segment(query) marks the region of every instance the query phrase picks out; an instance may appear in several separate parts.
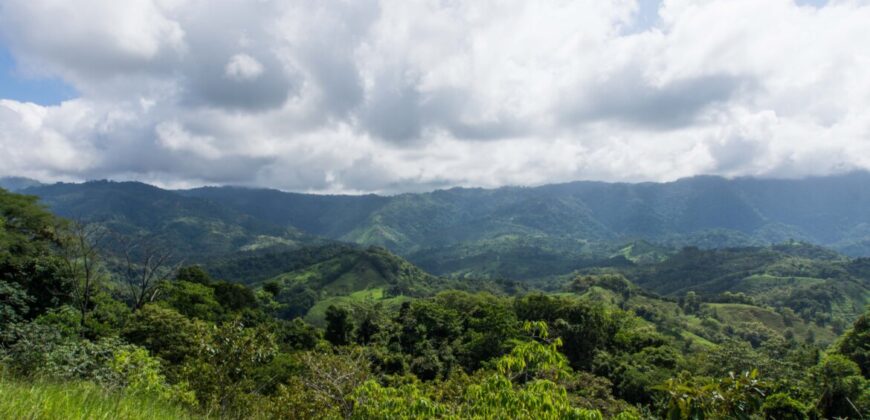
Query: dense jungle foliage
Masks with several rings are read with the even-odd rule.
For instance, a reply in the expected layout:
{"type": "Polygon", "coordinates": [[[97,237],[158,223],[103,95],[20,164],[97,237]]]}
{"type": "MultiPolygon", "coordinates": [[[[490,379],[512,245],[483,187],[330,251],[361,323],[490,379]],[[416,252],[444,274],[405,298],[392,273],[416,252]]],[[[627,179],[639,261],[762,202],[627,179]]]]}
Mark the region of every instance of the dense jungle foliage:
{"type": "MultiPolygon", "coordinates": [[[[867,310],[870,263],[799,242],[752,248],[672,250],[640,242],[618,249],[602,263],[574,267],[571,272],[528,281],[433,276],[383,248],[321,242],[192,258],[189,250],[175,250],[168,239],[107,218],[96,224],[58,218],[41,206],[35,197],[0,191],[0,407],[0,417],[53,418],[70,416],[140,418],[519,418],[633,419],[650,418],[866,418],[870,411],[870,314],[867,310]]],[[[306,234],[278,232],[252,224],[236,237],[299,240],[306,234]]],[[[172,231],[151,213],[141,215],[161,233],[172,231]]],[[[226,214],[223,220],[238,217],[245,225],[246,215],[226,214]]],[[[228,224],[211,226],[218,234],[228,224]]]]}

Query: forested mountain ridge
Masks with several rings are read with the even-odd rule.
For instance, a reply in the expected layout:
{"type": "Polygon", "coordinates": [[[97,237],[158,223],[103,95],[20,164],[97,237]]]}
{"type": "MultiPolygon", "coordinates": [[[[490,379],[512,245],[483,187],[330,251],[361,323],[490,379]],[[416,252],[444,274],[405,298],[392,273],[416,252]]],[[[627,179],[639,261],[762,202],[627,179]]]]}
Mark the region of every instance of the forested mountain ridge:
{"type": "Polygon", "coordinates": [[[667,183],[626,183],[578,182],[531,187],[507,187],[495,189],[457,188],[426,193],[383,196],[316,195],[237,187],[210,187],[187,190],[165,190],[139,183],[96,182],[44,185],[18,179],[6,183],[18,185],[24,193],[38,195],[55,213],[68,217],[86,216],[91,220],[108,220],[122,230],[161,234],[188,255],[213,255],[241,250],[318,243],[317,237],[387,248],[438,275],[521,279],[566,273],[602,261],[628,244],[642,241],[665,248],[679,248],[686,245],[708,248],[755,246],[799,240],[826,246],[852,256],[870,256],[870,173],[857,172],[843,175],[793,180],[778,180],[743,178],[694,177],[667,183]]]}
{"type": "Polygon", "coordinates": [[[870,174],[858,172],[844,175],[794,180],[740,178],[732,180],[706,176],[689,178],[667,183],[626,183],[578,182],[525,188],[507,187],[492,190],[456,188],[419,194],[404,194],[390,197],[366,196],[317,196],[232,188],[206,188],[179,192],[191,196],[206,197],[277,224],[291,225],[313,234],[359,243],[380,245],[403,254],[425,249],[498,238],[507,235],[554,238],[569,237],[591,242],[626,242],[637,239],[681,245],[722,246],[769,244],[794,239],[830,246],[852,255],[865,255],[870,237],[870,174]]]}
{"type": "Polygon", "coordinates": [[[178,256],[198,258],[205,256],[269,247],[277,245],[291,247],[319,242],[319,240],[290,226],[281,226],[268,223],[224,205],[209,200],[190,197],[142,183],[126,182],[93,181],[81,184],[60,183],[30,187],[22,190],[25,194],[34,194],[57,215],[89,223],[99,223],[120,234],[138,236],[147,236],[173,248],[178,256]]]}

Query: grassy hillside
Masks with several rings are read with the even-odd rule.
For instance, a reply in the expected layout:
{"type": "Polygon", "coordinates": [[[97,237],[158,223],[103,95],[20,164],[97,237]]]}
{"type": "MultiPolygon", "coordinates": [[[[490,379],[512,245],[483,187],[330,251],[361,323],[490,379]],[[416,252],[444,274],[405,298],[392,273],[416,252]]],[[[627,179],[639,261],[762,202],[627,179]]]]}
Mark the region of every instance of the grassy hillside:
{"type": "Polygon", "coordinates": [[[255,284],[284,273],[296,271],[328,259],[361,249],[360,247],[351,244],[331,243],[323,245],[284,250],[256,250],[228,255],[217,256],[205,260],[205,266],[210,274],[217,278],[245,284],[255,284]]]}
{"type": "Polygon", "coordinates": [[[802,341],[810,340],[823,345],[830,345],[839,334],[831,324],[822,325],[812,320],[805,320],[792,312],[779,310],[761,303],[727,303],[705,302],[701,298],[694,305],[683,300],[661,297],[645,291],[619,275],[578,276],[566,285],[567,295],[579,295],[582,299],[609,304],[631,311],[652,324],[660,331],[689,346],[714,347],[736,336],[749,340],[766,341],[772,337],[796,339],[802,341]]]}
{"type": "MultiPolygon", "coordinates": [[[[584,296],[634,311],[663,328],[695,343],[714,343],[722,340],[722,328],[751,331],[760,326],[781,335],[788,331],[797,338],[829,342],[870,303],[870,263],[862,259],[852,260],[825,249],[802,243],[791,243],[768,247],[704,250],[688,248],[674,254],[668,249],[637,241],[620,248],[608,258],[597,260],[578,251],[573,267],[559,266],[559,261],[540,254],[522,256],[538,262],[524,287],[556,291],[571,278],[552,274],[571,269],[583,273],[622,273],[628,285],[597,285],[580,288],[584,296]],[[699,304],[691,313],[684,313],[682,300],[689,291],[698,296],[699,304]],[[702,319],[717,323],[719,327],[702,326],[702,319]]],[[[247,253],[233,259],[223,259],[207,268],[217,277],[273,288],[280,316],[287,319],[299,317],[322,326],[326,309],[331,305],[350,307],[380,305],[384,309],[395,308],[410,298],[428,296],[447,288],[517,293],[516,284],[484,282],[480,273],[498,273],[511,267],[519,269],[511,259],[500,260],[489,255],[470,255],[468,259],[477,258],[474,264],[464,261],[454,267],[473,267],[478,271],[452,272],[450,277],[436,277],[382,248],[333,244],[278,253],[247,253]]],[[[534,247],[517,248],[517,252],[536,252],[534,247]]],[[[433,252],[429,257],[437,262],[440,254],[433,252]]],[[[452,267],[442,261],[432,266],[452,267]]]]}
{"type": "Polygon", "coordinates": [[[362,250],[350,250],[299,269],[279,275],[269,280],[278,282],[286,287],[307,287],[328,295],[348,295],[354,292],[367,289],[388,288],[391,295],[407,294],[412,295],[422,295],[432,291],[436,278],[428,274],[406,261],[381,248],[372,247],[362,250]]]}
{"type": "Polygon", "coordinates": [[[623,257],[627,260],[639,264],[646,264],[660,262],[668,258],[674,253],[673,249],[657,245],[642,240],[640,241],[635,241],[624,246],[614,253],[612,257],[623,257]]]}
{"type": "Polygon", "coordinates": [[[350,306],[361,304],[372,305],[379,304],[386,308],[393,308],[409,299],[433,295],[445,289],[456,289],[472,291],[487,291],[501,294],[522,292],[527,289],[521,284],[510,280],[491,279],[475,276],[446,278],[432,275],[408,261],[380,247],[366,247],[337,243],[278,252],[253,252],[241,253],[229,258],[215,258],[204,266],[213,277],[247,284],[270,291],[273,295],[279,316],[288,319],[302,317],[318,325],[322,324],[325,310],[331,305],[350,306]]]}
{"type": "Polygon", "coordinates": [[[446,286],[446,281],[429,274],[405,260],[382,248],[374,247],[364,248],[339,244],[334,244],[277,253],[255,253],[219,261],[207,266],[209,272],[216,277],[253,284],[272,291],[280,316],[289,319],[300,316],[318,324],[322,322],[325,309],[331,304],[347,304],[359,301],[389,303],[398,303],[410,296],[418,297],[430,295],[446,286]]]}
{"type": "Polygon", "coordinates": [[[787,308],[802,319],[825,325],[832,323],[840,328],[863,312],[870,301],[870,276],[866,269],[867,263],[865,259],[852,260],[825,249],[802,243],[790,243],[769,247],[706,250],[687,248],[659,263],[626,267],[616,269],[639,286],[663,296],[682,298],[689,292],[694,292],[706,300],[727,303],[749,303],[781,309],[787,308]]]}
{"type": "Polygon", "coordinates": [[[133,394],[113,393],[93,384],[85,382],[75,383],[31,383],[0,380],[0,418],[9,419],[51,420],[58,419],[114,419],[123,420],[146,419],[185,419],[194,418],[186,410],[171,405],[152,397],[133,394]]]}
{"type": "Polygon", "coordinates": [[[484,240],[466,242],[438,248],[425,249],[411,253],[407,258],[428,272],[453,278],[470,278],[515,279],[525,281],[539,279],[562,274],[590,267],[620,266],[629,262],[621,252],[614,252],[612,247],[570,238],[557,238],[537,236],[525,236],[512,234],[484,240]]]}

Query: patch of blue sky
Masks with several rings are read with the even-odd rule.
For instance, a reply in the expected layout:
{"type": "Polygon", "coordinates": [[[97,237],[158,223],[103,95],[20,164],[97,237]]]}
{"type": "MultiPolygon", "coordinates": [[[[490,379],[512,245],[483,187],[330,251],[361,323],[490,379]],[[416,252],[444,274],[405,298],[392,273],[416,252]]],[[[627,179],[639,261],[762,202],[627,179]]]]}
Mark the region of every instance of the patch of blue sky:
{"type": "Polygon", "coordinates": [[[66,100],[76,98],[79,94],[74,88],[58,78],[37,77],[23,74],[19,71],[14,58],[8,49],[0,43],[0,99],[9,99],[24,102],[31,102],[46,106],[58,104],[66,100]]]}
{"type": "MultiPolygon", "coordinates": [[[[663,0],[638,0],[638,8],[631,23],[623,29],[622,34],[627,35],[644,32],[654,27],[659,24],[660,20],[658,12],[663,0]]],[[[830,0],[794,0],[797,5],[804,6],[809,6],[817,8],[824,7],[830,0]]]]}
{"type": "Polygon", "coordinates": [[[663,0],[638,0],[638,8],[635,13],[631,22],[620,30],[623,35],[629,35],[644,32],[652,28],[658,24],[660,20],[658,13],[658,10],[663,0]]]}
{"type": "Polygon", "coordinates": [[[795,0],[795,3],[802,6],[810,6],[818,8],[824,7],[829,1],[830,0],[795,0]]]}

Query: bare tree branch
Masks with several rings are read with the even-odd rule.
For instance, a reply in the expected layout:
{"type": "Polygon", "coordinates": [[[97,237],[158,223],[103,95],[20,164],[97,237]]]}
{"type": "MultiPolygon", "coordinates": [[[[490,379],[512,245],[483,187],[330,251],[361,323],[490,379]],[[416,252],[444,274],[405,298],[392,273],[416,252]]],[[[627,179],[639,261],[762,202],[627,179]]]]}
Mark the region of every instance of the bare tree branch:
{"type": "Polygon", "coordinates": [[[55,235],[60,244],[60,254],[66,270],[72,281],[73,291],[80,314],[80,325],[85,326],[88,313],[92,310],[91,305],[93,296],[97,293],[106,276],[102,263],[102,256],[100,250],[107,236],[107,231],[102,227],[96,224],[87,224],[78,218],[67,223],[55,225],[55,235]]]}
{"type": "Polygon", "coordinates": [[[145,304],[153,301],[158,297],[161,290],[161,284],[173,277],[182,264],[182,260],[172,264],[173,254],[171,250],[159,244],[151,238],[132,238],[119,235],[115,235],[123,258],[122,279],[126,287],[133,311],[137,310],[145,304]]]}

